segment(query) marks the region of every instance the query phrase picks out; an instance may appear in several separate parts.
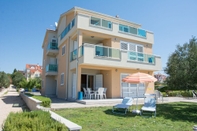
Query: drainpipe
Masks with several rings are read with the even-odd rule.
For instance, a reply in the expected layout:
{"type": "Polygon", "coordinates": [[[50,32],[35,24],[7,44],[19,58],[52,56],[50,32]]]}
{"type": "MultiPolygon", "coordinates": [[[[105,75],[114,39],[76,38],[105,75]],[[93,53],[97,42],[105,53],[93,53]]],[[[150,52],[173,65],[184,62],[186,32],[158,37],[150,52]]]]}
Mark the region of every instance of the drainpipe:
{"type": "MultiPolygon", "coordinates": [[[[77,95],[78,83],[78,54],[79,44],[79,40],[77,35],[77,44],[78,43],[77,47],[77,51],[76,56],[77,54],[76,63],[76,87],[75,96],[77,96],[76,93],[77,95]]],[[[77,33],[78,36],[79,33],[77,33]]]]}

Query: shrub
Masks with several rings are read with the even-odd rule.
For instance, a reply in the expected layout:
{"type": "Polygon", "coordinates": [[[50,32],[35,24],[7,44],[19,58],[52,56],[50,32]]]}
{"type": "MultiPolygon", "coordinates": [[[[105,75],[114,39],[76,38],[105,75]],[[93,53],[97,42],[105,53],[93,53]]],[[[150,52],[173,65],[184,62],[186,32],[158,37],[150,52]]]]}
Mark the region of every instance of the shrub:
{"type": "Polygon", "coordinates": [[[38,131],[48,131],[46,130],[55,131],[64,131],[68,129],[62,124],[50,118],[50,114],[49,112],[45,112],[38,110],[40,111],[26,112],[15,113],[11,112],[7,118],[4,125],[3,126],[3,131],[38,131]]]}
{"type": "Polygon", "coordinates": [[[176,96],[180,95],[184,97],[192,97],[193,96],[192,91],[186,91],[181,90],[177,91],[167,91],[165,92],[169,95],[167,96],[176,96]]]}

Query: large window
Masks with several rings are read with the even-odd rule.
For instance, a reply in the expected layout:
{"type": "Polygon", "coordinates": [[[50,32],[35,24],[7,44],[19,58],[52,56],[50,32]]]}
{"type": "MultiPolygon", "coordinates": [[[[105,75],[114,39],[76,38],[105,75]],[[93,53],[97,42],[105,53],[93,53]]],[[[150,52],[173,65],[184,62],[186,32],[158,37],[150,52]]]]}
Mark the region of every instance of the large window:
{"type": "Polygon", "coordinates": [[[94,17],[91,17],[90,23],[92,24],[90,25],[98,26],[111,29],[112,27],[112,22],[107,20],[94,17]]]}
{"type": "Polygon", "coordinates": [[[100,26],[101,25],[100,22],[101,24],[101,19],[93,17],[91,17],[91,23],[92,25],[96,25],[100,26]]]}
{"type": "Polygon", "coordinates": [[[61,80],[60,81],[61,85],[64,85],[64,73],[62,73],[61,76],[61,80]]]}
{"type": "Polygon", "coordinates": [[[142,45],[138,45],[134,43],[122,42],[121,43],[120,48],[123,50],[127,50],[128,52],[128,59],[131,60],[144,61],[143,46],[142,45]]]}

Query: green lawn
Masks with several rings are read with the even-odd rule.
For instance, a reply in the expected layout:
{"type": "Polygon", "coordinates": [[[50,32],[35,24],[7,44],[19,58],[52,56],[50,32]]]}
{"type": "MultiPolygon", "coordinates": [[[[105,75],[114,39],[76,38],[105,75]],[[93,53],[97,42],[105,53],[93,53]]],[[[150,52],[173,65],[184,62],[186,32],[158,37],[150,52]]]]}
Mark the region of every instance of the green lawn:
{"type": "MultiPolygon", "coordinates": [[[[113,114],[111,110],[113,108],[111,107],[105,107],[85,108],[69,109],[59,110],[55,111],[55,112],[68,119],[82,126],[82,131],[189,131],[193,130],[193,126],[197,124],[197,104],[195,103],[190,103],[176,102],[178,103],[158,104],[157,107],[157,114],[156,118],[154,117],[150,117],[150,113],[142,117],[138,115],[135,115],[130,112],[127,113],[127,115],[113,114]]],[[[135,107],[134,105],[133,108],[135,107]]],[[[141,107],[140,105],[139,108],[141,107]]]]}

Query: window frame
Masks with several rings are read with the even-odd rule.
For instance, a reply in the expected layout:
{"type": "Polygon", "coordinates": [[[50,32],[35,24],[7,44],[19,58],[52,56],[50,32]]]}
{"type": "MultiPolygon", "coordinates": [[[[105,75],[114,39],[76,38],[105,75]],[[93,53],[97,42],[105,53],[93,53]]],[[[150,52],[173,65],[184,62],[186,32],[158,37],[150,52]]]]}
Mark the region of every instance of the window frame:
{"type": "Polygon", "coordinates": [[[90,25],[96,27],[100,27],[100,28],[112,30],[113,29],[113,25],[112,21],[105,19],[100,18],[92,16],[90,16],[90,25]],[[100,25],[92,24],[91,22],[92,18],[95,18],[100,19],[100,25]],[[108,27],[103,26],[103,20],[108,22],[108,27]],[[110,25],[110,26],[109,27],[109,25],[110,25]],[[110,27],[112,28],[109,28],[110,27]]]}
{"type": "Polygon", "coordinates": [[[61,73],[60,80],[60,85],[64,85],[64,73],[61,73]]]}
{"type": "Polygon", "coordinates": [[[63,45],[62,48],[62,56],[65,55],[66,51],[66,45],[63,45]],[[64,51],[63,53],[63,49],[64,47],[64,51]]]}

